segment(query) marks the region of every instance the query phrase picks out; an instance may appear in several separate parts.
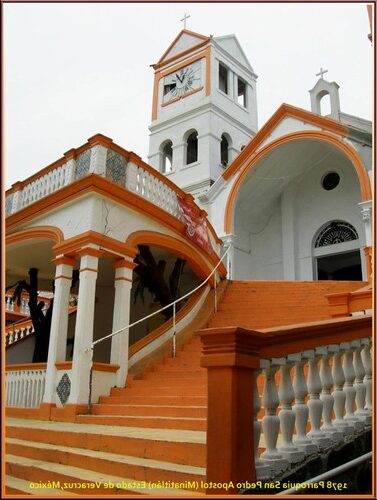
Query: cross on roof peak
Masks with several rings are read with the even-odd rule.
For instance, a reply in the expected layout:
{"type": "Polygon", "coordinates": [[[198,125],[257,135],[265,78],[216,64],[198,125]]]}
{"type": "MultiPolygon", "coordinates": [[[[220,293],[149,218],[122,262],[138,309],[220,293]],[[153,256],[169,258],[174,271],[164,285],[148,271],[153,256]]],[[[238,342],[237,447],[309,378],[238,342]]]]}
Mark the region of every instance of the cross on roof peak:
{"type": "Polygon", "coordinates": [[[320,76],[321,79],[323,79],[323,75],[329,71],[327,70],[323,70],[322,66],[320,69],[320,71],[317,75],[316,73],[316,76],[320,76]]]}
{"type": "Polygon", "coordinates": [[[184,24],[184,29],[186,29],[186,20],[192,16],[190,15],[188,15],[185,13],[183,18],[179,21],[182,22],[183,20],[184,24]]]}

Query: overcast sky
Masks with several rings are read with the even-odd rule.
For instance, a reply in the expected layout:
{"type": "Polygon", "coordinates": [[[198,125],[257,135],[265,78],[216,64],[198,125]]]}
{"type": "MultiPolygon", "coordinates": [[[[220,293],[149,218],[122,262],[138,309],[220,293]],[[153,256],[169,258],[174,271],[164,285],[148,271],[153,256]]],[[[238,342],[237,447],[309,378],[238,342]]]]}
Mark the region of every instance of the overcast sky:
{"type": "Polygon", "coordinates": [[[231,3],[178,3],[119,3],[3,4],[5,91],[5,173],[6,189],[15,182],[26,178],[59,158],[69,149],[79,146],[96,133],[105,134],[126,149],[134,151],[147,161],[153,82],[153,70],[149,65],[156,62],[183,27],[180,21],[186,11],[190,16],[186,28],[205,35],[221,36],[232,33],[236,35],[258,77],[257,87],[259,128],[283,102],[310,110],[309,90],[315,85],[319,68],[329,69],[324,78],[340,84],[340,101],[342,111],[368,119],[372,118],[372,68],[373,50],[368,39],[369,27],[366,3],[263,3],[231,3]]]}

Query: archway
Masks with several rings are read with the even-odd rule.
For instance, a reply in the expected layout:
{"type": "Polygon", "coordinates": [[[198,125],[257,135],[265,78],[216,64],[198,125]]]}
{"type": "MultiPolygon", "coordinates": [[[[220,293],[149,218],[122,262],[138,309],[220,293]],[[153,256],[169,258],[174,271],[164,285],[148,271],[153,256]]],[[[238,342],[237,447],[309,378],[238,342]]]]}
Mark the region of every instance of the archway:
{"type": "Polygon", "coordinates": [[[264,279],[311,280],[316,278],[313,267],[312,244],[313,236],[319,227],[329,220],[348,220],[356,229],[360,236],[359,248],[365,244],[364,230],[358,203],[370,197],[370,186],[368,176],[358,156],[350,146],[339,145],[339,141],[325,133],[303,132],[280,138],[259,151],[241,173],[235,182],[228,198],[225,221],[225,233],[234,235],[234,248],[233,279],[264,279]]]}

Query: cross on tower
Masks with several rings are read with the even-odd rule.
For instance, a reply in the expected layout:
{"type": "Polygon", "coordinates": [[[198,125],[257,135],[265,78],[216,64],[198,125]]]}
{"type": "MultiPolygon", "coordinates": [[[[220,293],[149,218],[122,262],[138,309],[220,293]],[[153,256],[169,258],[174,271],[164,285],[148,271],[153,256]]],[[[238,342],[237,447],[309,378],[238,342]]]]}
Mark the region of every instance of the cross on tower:
{"type": "Polygon", "coordinates": [[[316,76],[320,76],[321,79],[323,79],[323,75],[329,71],[327,70],[323,70],[322,66],[320,69],[320,71],[317,75],[316,73],[316,76]]]}
{"type": "Polygon", "coordinates": [[[183,22],[182,21],[184,22],[184,29],[186,29],[186,20],[192,16],[188,15],[185,13],[183,18],[179,21],[183,22]]]}

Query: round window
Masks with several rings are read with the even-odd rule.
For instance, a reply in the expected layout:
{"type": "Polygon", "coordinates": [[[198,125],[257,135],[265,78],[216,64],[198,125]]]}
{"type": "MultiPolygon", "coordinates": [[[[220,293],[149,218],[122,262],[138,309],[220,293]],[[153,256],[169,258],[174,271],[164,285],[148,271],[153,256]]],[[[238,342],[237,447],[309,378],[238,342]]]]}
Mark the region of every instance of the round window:
{"type": "Polygon", "coordinates": [[[337,187],[340,181],[340,178],[338,173],[334,172],[330,172],[323,177],[322,182],[322,187],[326,190],[332,190],[337,187]]]}

